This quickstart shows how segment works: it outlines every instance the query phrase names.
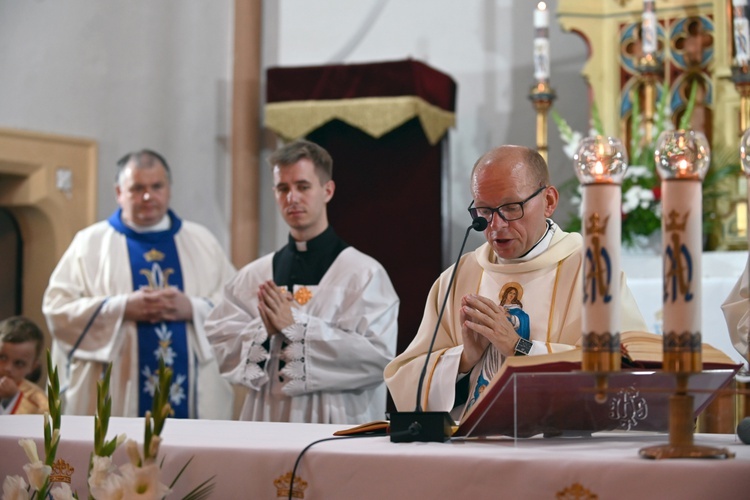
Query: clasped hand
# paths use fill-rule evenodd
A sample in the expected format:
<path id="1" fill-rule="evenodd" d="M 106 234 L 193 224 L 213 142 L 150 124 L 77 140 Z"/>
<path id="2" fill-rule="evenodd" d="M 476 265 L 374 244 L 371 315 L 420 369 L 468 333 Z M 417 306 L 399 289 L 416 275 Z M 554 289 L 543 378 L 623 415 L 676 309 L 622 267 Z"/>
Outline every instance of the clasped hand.
<path id="1" fill-rule="evenodd" d="M 509 320 L 505 308 L 482 296 L 474 294 L 469 294 L 462 297 L 460 313 L 460 319 L 462 327 L 463 349 L 459 369 L 462 374 L 469 371 L 478 363 L 487 347 L 491 344 L 502 354 L 506 356 L 512 356 L 519 337 Z"/>
<path id="2" fill-rule="evenodd" d="M 171 287 L 163 289 L 142 288 L 129 295 L 126 306 L 125 319 L 140 322 L 158 323 L 164 321 L 191 321 L 193 313 L 191 300 L 183 292 L 176 288 Z"/>
<path id="3" fill-rule="evenodd" d="M 292 313 L 292 304 L 293 298 L 291 293 L 285 288 L 277 286 L 272 280 L 268 280 L 260 285 L 258 292 L 258 307 L 260 316 L 265 326 L 269 336 L 280 333 L 286 327 L 294 324 L 294 319 Z"/>
<path id="4" fill-rule="evenodd" d="M 0 399 L 9 399 L 15 396 L 18 392 L 19 388 L 15 381 L 11 378 L 7 376 L 2 376 L 0 379 Z"/>

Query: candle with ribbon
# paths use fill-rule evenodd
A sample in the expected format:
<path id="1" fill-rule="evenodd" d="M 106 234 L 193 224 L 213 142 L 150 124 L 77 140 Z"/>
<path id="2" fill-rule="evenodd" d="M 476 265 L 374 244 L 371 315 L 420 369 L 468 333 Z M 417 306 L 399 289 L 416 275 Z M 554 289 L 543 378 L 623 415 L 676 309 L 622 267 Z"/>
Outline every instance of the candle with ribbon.
<path id="1" fill-rule="evenodd" d="M 653 55 L 657 50 L 657 21 L 655 11 L 655 0 L 643 0 L 643 7 L 641 27 L 641 33 L 642 51 L 644 56 Z"/>
<path id="2" fill-rule="evenodd" d="M 534 14 L 534 26 L 535 30 L 534 45 L 534 76 L 538 83 L 544 83 L 548 82 L 550 74 L 549 39 L 549 13 L 545 2 L 539 2 L 536 7 Z"/>
<path id="3" fill-rule="evenodd" d="M 704 133 L 690 130 L 671 130 L 660 133 L 654 155 L 657 168 L 662 179 L 663 319 L 664 371 L 679 373 L 702 372 L 701 345 L 701 272 L 702 240 L 702 182 L 710 163 L 710 149 Z"/>
<path id="4" fill-rule="evenodd" d="M 734 63 L 738 66 L 747 66 L 750 59 L 750 51 L 748 44 L 750 37 L 750 29 L 748 25 L 748 20 L 745 15 L 745 8 L 747 5 L 747 0 L 732 0 L 733 14 L 734 53 Z"/>
<path id="5" fill-rule="evenodd" d="M 582 216 L 584 243 L 583 248 L 583 282 L 584 288 L 582 318 L 582 369 L 599 374 L 597 378 L 597 400 L 601 402 L 605 400 L 606 377 L 601 374 L 619 371 L 621 362 L 620 341 L 620 319 L 621 315 L 620 296 L 621 200 L 621 184 L 628 165 L 627 153 L 621 141 L 611 137 L 597 136 L 584 138 L 580 143 L 574 161 L 577 176 L 582 185 Z"/>

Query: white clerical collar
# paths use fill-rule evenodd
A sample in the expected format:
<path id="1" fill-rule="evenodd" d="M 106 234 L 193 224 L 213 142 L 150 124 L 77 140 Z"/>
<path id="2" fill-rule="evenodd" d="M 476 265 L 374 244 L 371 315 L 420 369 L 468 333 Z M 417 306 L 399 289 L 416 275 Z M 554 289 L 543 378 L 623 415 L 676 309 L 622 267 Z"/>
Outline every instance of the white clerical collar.
<path id="1" fill-rule="evenodd" d="M 157 223 L 151 226 L 141 226 L 128 222 L 123 219 L 123 223 L 128 227 L 133 230 L 139 233 L 143 233 L 164 231 L 169 229 L 171 225 L 169 214 L 165 214 L 163 218 Z"/>
<path id="2" fill-rule="evenodd" d="M 307 241 L 296 241 L 295 239 L 295 243 L 297 251 L 302 252 L 306 252 L 307 250 Z"/>
<path id="3" fill-rule="evenodd" d="M 557 228 L 556 224 L 550 219 L 546 219 L 547 225 L 547 229 L 538 242 L 525 254 L 517 258 L 511 259 L 504 259 L 495 255 L 496 263 L 509 264 L 528 261 L 540 255 L 548 249 L 554 234 Z"/>

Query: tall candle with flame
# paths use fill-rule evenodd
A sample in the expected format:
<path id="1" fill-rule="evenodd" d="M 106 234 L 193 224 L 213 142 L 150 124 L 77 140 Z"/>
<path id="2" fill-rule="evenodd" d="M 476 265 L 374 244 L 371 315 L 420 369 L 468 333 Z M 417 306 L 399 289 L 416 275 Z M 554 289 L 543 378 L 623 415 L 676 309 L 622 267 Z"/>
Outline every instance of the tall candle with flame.
<path id="1" fill-rule="evenodd" d="M 655 0 L 643 0 L 643 7 L 641 27 L 641 39 L 643 55 L 645 56 L 654 54 L 657 50 L 657 22 L 655 10 Z"/>
<path id="2" fill-rule="evenodd" d="M 574 159 L 576 174 L 582 185 L 582 215 L 584 242 L 583 252 L 584 286 L 582 320 L 583 350 L 582 369 L 589 371 L 601 373 L 619 370 L 621 361 L 619 329 L 621 320 L 620 293 L 621 203 L 621 183 L 627 168 L 627 153 L 621 141 L 611 137 L 598 136 L 583 138 Z"/>
<path id="3" fill-rule="evenodd" d="M 702 133 L 690 130 L 663 131 L 656 142 L 655 161 L 662 180 L 663 335 L 664 355 L 663 370 L 676 373 L 689 373 L 702 371 L 701 342 L 701 286 L 702 228 L 702 181 L 710 163 L 710 150 L 707 139 Z"/>
<path id="4" fill-rule="evenodd" d="M 545 2 L 539 2 L 534 13 L 534 26 L 535 30 L 534 45 L 534 76 L 539 84 L 545 83 L 549 82 L 550 70 L 549 39 L 549 13 Z"/>
<path id="5" fill-rule="evenodd" d="M 750 30 L 748 24 L 748 20 L 745 15 L 745 8 L 747 5 L 747 0 L 732 0 L 733 12 L 732 16 L 733 20 L 734 50 L 735 50 L 734 63 L 738 66 L 746 66 L 750 58 L 750 49 L 748 45 L 750 42 Z"/>

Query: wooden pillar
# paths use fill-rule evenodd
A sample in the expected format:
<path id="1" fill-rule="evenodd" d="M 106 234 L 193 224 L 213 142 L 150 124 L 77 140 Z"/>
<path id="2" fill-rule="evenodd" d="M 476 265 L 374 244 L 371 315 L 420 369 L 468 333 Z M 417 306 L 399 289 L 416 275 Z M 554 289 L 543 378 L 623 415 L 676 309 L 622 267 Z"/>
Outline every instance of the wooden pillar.
<path id="1" fill-rule="evenodd" d="M 260 150 L 260 102 L 262 19 L 262 0 L 235 0 L 234 51 L 232 102 L 231 151 L 232 164 L 231 200 L 231 261 L 238 268 L 257 258 L 258 254 L 259 210 L 259 198 L 258 194 Z"/>

